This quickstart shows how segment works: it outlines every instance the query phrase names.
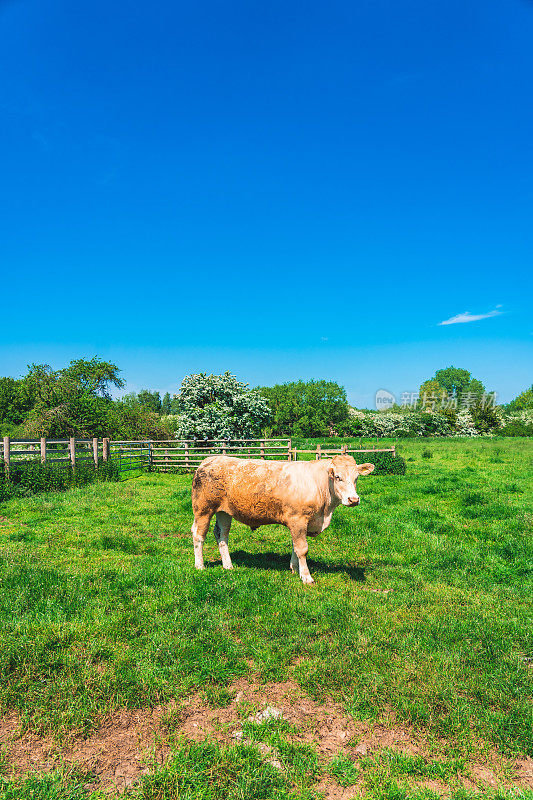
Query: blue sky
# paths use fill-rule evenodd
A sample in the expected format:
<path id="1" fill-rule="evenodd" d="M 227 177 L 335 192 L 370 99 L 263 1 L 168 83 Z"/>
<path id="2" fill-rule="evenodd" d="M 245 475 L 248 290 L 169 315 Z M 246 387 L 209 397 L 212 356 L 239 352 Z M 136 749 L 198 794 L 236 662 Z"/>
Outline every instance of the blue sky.
<path id="1" fill-rule="evenodd" d="M 117 361 L 131 390 L 148 386 L 173 392 L 187 372 L 230 370 L 255 386 L 294 378 L 326 377 L 344 383 L 353 404 L 371 405 L 375 390 L 412 391 L 437 369 L 452 364 L 470 369 L 506 402 L 532 382 L 533 130 L 533 2 L 522 0 L 321 2 L 180 2 L 74 4 L 55 0 L 0 0 L 0 153 L 1 374 L 20 375 L 31 360 L 61 366 L 73 357 L 97 355 Z"/>

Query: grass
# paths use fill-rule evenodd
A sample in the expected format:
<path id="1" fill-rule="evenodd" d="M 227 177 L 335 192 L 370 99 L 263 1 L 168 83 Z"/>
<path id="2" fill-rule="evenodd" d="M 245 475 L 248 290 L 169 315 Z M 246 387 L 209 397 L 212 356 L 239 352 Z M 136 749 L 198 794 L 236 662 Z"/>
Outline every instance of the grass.
<path id="1" fill-rule="evenodd" d="M 288 572 L 290 549 L 287 529 L 277 526 L 251 531 L 234 522 L 229 541 L 236 570 L 223 572 L 212 535 L 205 548 L 209 568 L 199 573 L 192 568 L 190 476 L 144 474 L 117 484 L 98 484 L 6 502 L 0 506 L 0 704 L 18 711 L 25 730 L 58 738 L 72 731 L 88 734 L 106 712 L 123 707 L 137 708 L 178 700 L 200 689 L 209 705 L 223 707 L 231 701 L 231 683 L 250 672 L 263 682 L 284 680 L 290 673 L 316 701 L 330 696 L 344 703 L 354 718 L 375 721 L 389 714 L 447 746 L 447 765 L 382 752 L 350 766 L 342 753 L 333 766 L 321 763 L 311 749 L 302 749 L 286 731 L 276 730 L 274 744 L 285 769 L 281 772 L 265 762 L 255 744 L 227 748 L 212 742 L 193 744 L 177 740 L 169 763 L 155 769 L 131 792 L 135 798 L 312 798 L 320 775 L 333 774 L 341 782 L 363 780 L 364 795 L 374 799 L 418 796 L 403 781 L 414 775 L 431 777 L 437 772 L 458 800 L 469 795 L 453 783 L 459 766 L 484 749 L 495 749 L 504 759 L 533 753 L 531 714 L 533 635 L 532 616 L 532 442 L 500 439 L 496 444 L 486 440 L 431 440 L 431 458 L 426 457 L 427 440 L 402 440 L 398 448 L 408 463 L 408 475 L 363 477 L 357 486 L 363 501 L 359 509 L 337 508 L 329 530 L 310 542 L 310 569 L 318 584 L 306 588 Z M 3 778 L 0 797 L 69 800 L 88 797 L 83 776 L 59 774 L 26 779 Z"/>

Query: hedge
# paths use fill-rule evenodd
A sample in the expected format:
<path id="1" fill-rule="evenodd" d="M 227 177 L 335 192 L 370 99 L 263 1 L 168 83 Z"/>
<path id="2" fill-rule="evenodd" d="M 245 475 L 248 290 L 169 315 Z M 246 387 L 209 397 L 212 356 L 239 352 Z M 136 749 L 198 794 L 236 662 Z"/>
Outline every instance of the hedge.
<path id="1" fill-rule="evenodd" d="M 404 475 L 406 472 L 406 463 L 404 458 L 396 453 L 395 457 L 392 452 L 369 452 L 364 454 L 364 458 L 365 462 L 374 463 L 375 469 L 373 475 L 395 474 Z M 363 454 L 357 454 L 357 461 L 362 460 Z"/>
<path id="2" fill-rule="evenodd" d="M 74 469 L 70 463 L 43 463 L 36 461 L 28 461 L 16 463 L 11 462 L 9 470 L 9 479 L 6 478 L 4 464 L 0 461 L 0 503 L 13 497 L 24 497 L 43 492 L 52 491 L 61 491 L 74 487 L 96 482 L 107 481 L 118 481 L 120 476 L 118 464 L 111 460 L 103 462 L 100 458 L 97 471 L 92 460 L 77 462 Z"/>
<path id="3" fill-rule="evenodd" d="M 523 421 L 517 420 L 513 420 L 493 432 L 498 436 L 509 437 L 529 437 L 533 436 L 533 425 Z"/>

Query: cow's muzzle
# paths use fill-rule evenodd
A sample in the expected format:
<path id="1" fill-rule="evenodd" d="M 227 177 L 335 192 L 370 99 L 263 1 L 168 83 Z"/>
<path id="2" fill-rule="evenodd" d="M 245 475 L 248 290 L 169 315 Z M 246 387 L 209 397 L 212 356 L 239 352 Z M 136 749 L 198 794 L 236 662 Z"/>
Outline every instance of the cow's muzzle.
<path id="1" fill-rule="evenodd" d="M 348 500 L 348 505 L 351 506 L 356 506 L 360 504 L 360 498 L 358 497 L 349 497 Z"/>

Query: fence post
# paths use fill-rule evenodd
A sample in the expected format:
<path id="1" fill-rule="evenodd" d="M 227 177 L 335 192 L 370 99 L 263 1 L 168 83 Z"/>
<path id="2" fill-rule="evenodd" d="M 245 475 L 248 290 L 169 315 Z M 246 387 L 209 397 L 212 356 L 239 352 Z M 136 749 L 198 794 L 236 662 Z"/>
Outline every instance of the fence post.
<path id="1" fill-rule="evenodd" d="M 107 462 L 109 458 L 109 438 L 105 437 L 102 441 L 102 447 L 103 459 L 106 463 Z"/>
<path id="2" fill-rule="evenodd" d="M 289 438 L 288 441 L 287 461 L 291 461 L 291 455 L 292 443 L 292 439 Z"/>
<path id="3" fill-rule="evenodd" d="M 187 440 L 185 443 L 185 460 L 186 470 L 189 471 L 190 464 L 189 457 L 189 443 Z"/>
<path id="4" fill-rule="evenodd" d="M 316 451 L 315 460 L 317 460 L 317 461 L 321 459 L 321 449 L 320 444 L 317 444 Z"/>
<path id="5" fill-rule="evenodd" d="M 45 437 L 41 437 L 40 442 L 40 451 L 41 463 L 45 463 L 46 461 L 47 450 L 46 443 L 46 439 Z"/>
<path id="6" fill-rule="evenodd" d="M 297 461 L 297 449 L 298 448 L 294 447 L 293 452 L 293 460 L 296 461 Z"/>
<path id="7" fill-rule="evenodd" d="M 150 472 L 152 471 L 153 461 L 153 441 L 149 439 L 149 444 L 148 465 L 148 471 Z"/>
<path id="8" fill-rule="evenodd" d="M 95 468 L 96 470 L 98 466 L 98 438 L 93 437 L 92 441 L 93 457 Z"/>
<path id="9" fill-rule="evenodd" d="M 222 454 L 225 455 L 226 455 L 227 451 L 227 442 L 228 441 L 224 440 L 222 442 Z"/>
<path id="10" fill-rule="evenodd" d="M 70 459 L 72 467 L 74 470 L 75 468 L 76 459 L 75 448 L 75 438 L 70 437 L 69 442 Z"/>
<path id="11" fill-rule="evenodd" d="M 4 461 L 4 465 L 6 478 L 9 478 L 10 460 L 10 437 L 5 435 L 3 439 Z"/>
<path id="12" fill-rule="evenodd" d="M 262 438 L 260 445 L 260 457 L 261 459 L 265 459 L 265 442 Z"/>

